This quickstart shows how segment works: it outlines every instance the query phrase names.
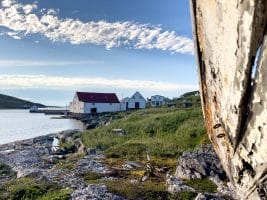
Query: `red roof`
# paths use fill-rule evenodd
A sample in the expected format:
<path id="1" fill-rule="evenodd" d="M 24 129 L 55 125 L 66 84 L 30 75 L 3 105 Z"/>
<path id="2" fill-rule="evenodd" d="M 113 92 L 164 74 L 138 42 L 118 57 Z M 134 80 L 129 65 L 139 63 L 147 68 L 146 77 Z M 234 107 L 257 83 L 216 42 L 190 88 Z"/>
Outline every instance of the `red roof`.
<path id="1" fill-rule="evenodd" d="M 77 94 L 79 101 L 90 103 L 120 103 L 116 94 L 114 93 L 96 93 L 80 92 L 75 93 Z"/>

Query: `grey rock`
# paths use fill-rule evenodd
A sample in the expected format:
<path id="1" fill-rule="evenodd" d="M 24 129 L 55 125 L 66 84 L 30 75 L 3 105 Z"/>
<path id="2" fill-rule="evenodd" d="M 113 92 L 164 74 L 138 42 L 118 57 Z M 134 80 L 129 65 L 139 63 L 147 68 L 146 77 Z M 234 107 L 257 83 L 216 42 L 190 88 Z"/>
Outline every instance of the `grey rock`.
<path id="1" fill-rule="evenodd" d="M 148 179 L 148 176 L 146 175 L 142 177 L 141 181 L 144 182 Z"/>
<path id="2" fill-rule="evenodd" d="M 44 174 L 44 175 L 48 181 L 56 183 L 66 188 L 67 187 L 75 190 L 79 190 L 84 188 L 88 186 L 87 185 L 85 181 L 74 173 L 73 171 L 66 169 L 57 169 L 59 170 L 46 171 Z"/>
<path id="3" fill-rule="evenodd" d="M 183 181 L 175 177 L 168 174 L 167 173 L 166 180 L 167 190 L 171 193 L 179 192 L 184 191 L 189 191 L 194 192 L 195 190 L 195 189 L 186 185 L 185 184 Z"/>
<path id="4" fill-rule="evenodd" d="M 140 163 L 135 162 L 131 161 L 126 161 L 126 163 L 125 164 L 132 167 L 133 168 L 141 168 L 142 166 L 142 164 Z"/>
<path id="5" fill-rule="evenodd" d="M 196 200 L 232 200 L 232 198 L 226 196 L 220 195 L 222 194 L 214 193 L 215 194 L 211 193 L 199 193 L 195 199 Z"/>
<path id="6" fill-rule="evenodd" d="M 79 173 L 83 173 L 88 171 L 92 171 L 92 172 L 104 174 L 109 172 L 109 171 L 105 165 L 101 163 L 99 159 L 102 158 L 102 155 L 101 155 L 95 154 L 97 155 L 88 155 L 83 158 L 76 163 L 76 167 L 75 172 Z"/>
<path id="7" fill-rule="evenodd" d="M 229 182 L 226 183 L 220 180 L 219 178 L 215 177 L 210 177 L 209 179 L 214 183 L 217 185 L 217 190 L 219 193 L 224 195 L 227 196 L 233 197 L 234 199 L 238 199 L 237 194 L 236 195 L 235 190 L 232 184 Z"/>
<path id="8" fill-rule="evenodd" d="M 86 187 L 86 188 L 74 191 L 71 196 L 71 199 L 74 200 L 88 200 L 92 199 L 97 200 L 121 200 L 125 199 L 121 197 L 108 192 L 107 187 L 106 185 L 102 184 L 91 184 Z"/>
<path id="9" fill-rule="evenodd" d="M 188 152 L 184 152 L 178 161 L 178 165 L 175 174 L 176 177 L 182 179 L 194 179 L 198 178 L 199 179 L 212 176 L 213 177 L 217 177 L 221 180 L 226 180 L 227 178 L 225 173 L 222 167 L 219 159 L 215 152 L 210 144 L 206 145 L 202 145 L 201 147 L 194 151 Z"/>
<path id="10" fill-rule="evenodd" d="M 89 148 L 86 150 L 88 155 L 95 155 L 96 153 L 96 149 L 94 148 Z"/>
<path id="11" fill-rule="evenodd" d="M 41 176 L 42 175 L 42 171 L 40 169 L 34 168 L 25 169 L 21 168 L 13 168 L 13 170 L 17 172 L 17 178 L 27 177 L 36 178 Z"/>

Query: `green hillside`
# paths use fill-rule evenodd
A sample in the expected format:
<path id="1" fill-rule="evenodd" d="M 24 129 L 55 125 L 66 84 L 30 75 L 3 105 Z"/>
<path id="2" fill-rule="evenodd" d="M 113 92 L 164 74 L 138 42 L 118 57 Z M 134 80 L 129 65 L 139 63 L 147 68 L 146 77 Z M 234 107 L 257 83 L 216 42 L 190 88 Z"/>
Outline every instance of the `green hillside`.
<path id="1" fill-rule="evenodd" d="M 45 107 L 45 106 L 41 104 L 35 103 L 21 99 L 14 97 L 6 95 L 0 94 L 0 109 L 27 109 L 34 105 L 37 105 L 39 107 Z"/>
<path id="2" fill-rule="evenodd" d="M 176 157 L 184 151 L 190 149 L 194 148 L 200 144 L 208 142 L 208 140 L 200 107 L 190 108 L 168 108 L 164 107 L 162 108 L 153 108 L 125 113 L 112 114 L 114 119 L 110 125 L 83 132 L 81 135 L 83 141 L 87 147 L 97 148 L 105 151 L 108 157 L 139 157 L 145 156 L 146 151 L 149 151 L 151 155 L 162 157 Z M 125 131 L 125 136 L 116 135 L 112 130 L 114 129 L 121 129 Z"/>

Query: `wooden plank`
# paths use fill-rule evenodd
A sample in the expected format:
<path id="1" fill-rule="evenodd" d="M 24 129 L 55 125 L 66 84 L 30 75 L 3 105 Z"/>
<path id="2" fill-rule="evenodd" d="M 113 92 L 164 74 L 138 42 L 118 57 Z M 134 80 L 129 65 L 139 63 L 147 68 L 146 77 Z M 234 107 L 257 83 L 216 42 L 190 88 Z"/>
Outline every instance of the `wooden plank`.
<path id="1" fill-rule="evenodd" d="M 217 153 L 221 159 L 226 172 L 242 198 L 258 199 L 262 195 L 261 188 L 265 183 L 265 177 L 259 183 L 259 178 L 254 179 L 259 175 L 258 168 L 262 171 L 262 166 L 266 164 L 267 160 L 267 148 L 262 144 L 267 141 L 266 128 L 267 120 L 266 107 L 267 84 L 266 69 L 266 43 L 263 43 L 263 39 L 266 32 L 267 4 L 267 0 L 234 0 L 230 1 L 222 0 L 191 0 L 192 21 L 200 80 L 200 86 L 203 110 L 208 133 L 211 140 Z M 252 75 L 253 66 L 257 51 L 262 44 L 263 49 L 259 57 L 258 72 L 254 82 Z M 265 176 L 264 172 L 261 176 Z"/>

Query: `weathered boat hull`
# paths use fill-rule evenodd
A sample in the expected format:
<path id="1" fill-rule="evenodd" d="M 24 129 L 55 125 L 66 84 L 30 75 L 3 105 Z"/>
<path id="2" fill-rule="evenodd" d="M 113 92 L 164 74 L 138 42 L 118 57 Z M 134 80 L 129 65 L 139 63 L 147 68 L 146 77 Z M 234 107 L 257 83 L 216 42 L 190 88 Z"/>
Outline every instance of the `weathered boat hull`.
<path id="1" fill-rule="evenodd" d="M 198 65 L 203 112 L 209 137 L 215 149 L 221 160 L 225 170 L 238 193 L 242 199 L 261 199 L 267 197 L 267 37 L 266 32 L 267 10 L 267 0 L 191 0 L 191 5 L 192 21 L 197 61 Z M 257 63 L 254 62 L 257 56 Z"/>

